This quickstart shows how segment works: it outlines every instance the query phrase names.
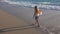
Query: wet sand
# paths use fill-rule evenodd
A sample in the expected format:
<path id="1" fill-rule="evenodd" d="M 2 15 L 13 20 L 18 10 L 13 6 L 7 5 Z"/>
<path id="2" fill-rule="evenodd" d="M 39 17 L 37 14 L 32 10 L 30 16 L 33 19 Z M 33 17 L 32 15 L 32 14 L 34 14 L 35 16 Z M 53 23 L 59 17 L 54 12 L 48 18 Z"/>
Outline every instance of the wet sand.
<path id="1" fill-rule="evenodd" d="M 3 6 L 1 6 L 1 9 L 3 9 L 4 11 L 2 11 L 0 10 L 0 14 L 1 16 L 0 16 L 0 22 L 1 24 L 0 24 L 1 34 L 17 34 L 18 33 L 18 34 L 47 34 L 47 32 L 43 32 L 40 29 L 37 29 L 34 27 L 34 25 L 31 25 L 31 24 L 34 24 L 34 21 L 33 21 L 32 15 L 34 10 L 33 8 L 23 8 L 23 7 L 20 7 L 16 5 L 3 5 Z M 54 32 L 58 32 L 58 34 L 59 34 L 60 31 L 60 11 L 57 11 L 57 10 L 45 10 L 45 9 L 42 9 L 43 12 L 43 15 L 42 16 L 40 16 L 40 22 L 42 26 L 50 30 L 49 31 L 51 31 L 53 29 Z M 20 28 L 20 25 L 22 28 Z M 2 31 L 2 30 L 5 30 L 5 31 Z M 26 25 L 28 25 L 27 27 Z M 12 30 L 10 30 L 11 28 Z M 47 27 L 48 27 L 48 28 Z M 7 31 L 6 31 L 7 30 Z M 28 32 L 28 33 L 27 33 Z"/>
<path id="2" fill-rule="evenodd" d="M 5 10 L 0 10 L 0 34 L 40 34 L 41 32 L 36 31 L 34 25 L 30 24 L 25 24 L 27 23 L 23 20 L 13 15 L 9 14 L 10 13 L 3 11 Z"/>

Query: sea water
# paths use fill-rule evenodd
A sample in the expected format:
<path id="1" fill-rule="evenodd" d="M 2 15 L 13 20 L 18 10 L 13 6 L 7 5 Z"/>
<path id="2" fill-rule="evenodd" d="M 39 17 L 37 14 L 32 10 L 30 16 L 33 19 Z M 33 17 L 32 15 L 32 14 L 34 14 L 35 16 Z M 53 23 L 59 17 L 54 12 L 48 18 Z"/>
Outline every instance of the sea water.
<path id="1" fill-rule="evenodd" d="M 60 0 L 1 0 L 1 2 L 5 2 L 9 4 L 16 5 L 18 5 L 22 7 L 32 8 L 36 5 L 40 8 L 47 9 L 60 10 Z M 54 28 L 49 29 L 45 27 L 43 27 L 44 31 L 46 31 L 44 30 L 48 31 L 49 34 L 51 34 L 53 33 L 49 30 L 57 31 L 56 28 L 52 27 Z M 9 10 L 10 10 L 10 9 L 9 8 Z M 59 31 L 58 30 L 58 32 L 59 32 Z"/>
<path id="2" fill-rule="evenodd" d="M 0 1 L 6 2 L 10 4 L 14 4 L 19 5 L 23 7 L 28 7 L 33 8 L 36 4 L 39 8 L 48 9 L 60 10 L 60 0 L 2 0 Z"/>

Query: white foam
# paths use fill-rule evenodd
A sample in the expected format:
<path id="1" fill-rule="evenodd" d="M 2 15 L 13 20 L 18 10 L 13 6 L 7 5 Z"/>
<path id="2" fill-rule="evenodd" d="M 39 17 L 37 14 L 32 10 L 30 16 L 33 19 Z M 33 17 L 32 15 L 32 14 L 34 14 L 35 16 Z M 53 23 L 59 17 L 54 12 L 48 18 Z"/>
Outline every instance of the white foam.
<path id="1" fill-rule="evenodd" d="M 50 2 L 38 2 L 36 3 L 43 4 L 53 4 Z"/>
<path id="2" fill-rule="evenodd" d="M 52 5 L 46 5 L 49 4 L 54 4 L 50 2 L 36 2 L 39 4 L 35 4 L 32 2 L 28 2 L 24 1 L 16 2 L 8 0 L 3 0 L 3 1 L 8 3 L 11 4 L 15 4 L 25 7 L 34 7 L 36 5 L 41 8 L 52 9 L 60 9 L 60 6 Z"/>
<path id="3" fill-rule="evenodd" d="M 1 2 L 7 2 L 9 0 L 1 0 Z"/>

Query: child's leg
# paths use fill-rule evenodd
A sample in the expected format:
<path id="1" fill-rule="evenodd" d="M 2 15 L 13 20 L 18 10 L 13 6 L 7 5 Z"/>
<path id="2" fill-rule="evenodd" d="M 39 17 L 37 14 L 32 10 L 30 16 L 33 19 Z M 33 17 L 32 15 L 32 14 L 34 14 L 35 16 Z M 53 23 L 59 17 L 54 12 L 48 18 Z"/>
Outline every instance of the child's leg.
<path id="1" fill-rule="evenodd" d="M 37 21 L 38 27 L 40 27 L 38 19 Z"/>
<path id="2" fill-rule="evenodd" d="M 40 21 L 36 20 L 37 26 L 40 27 L 39 22 Z"/>
<path id="3" fill-rule="evenodd" d="M 38 20 L 39 16 L 35 16 L 35 22 L 36 26 L 41 27 L 39 25 L 39 21 Z"/>

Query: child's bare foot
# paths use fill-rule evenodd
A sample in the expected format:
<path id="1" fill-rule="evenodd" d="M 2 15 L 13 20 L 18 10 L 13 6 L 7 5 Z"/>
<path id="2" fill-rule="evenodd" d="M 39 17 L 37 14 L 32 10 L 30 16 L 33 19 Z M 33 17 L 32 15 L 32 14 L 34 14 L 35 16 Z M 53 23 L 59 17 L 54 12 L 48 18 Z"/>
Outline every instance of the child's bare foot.
<path id="1" fill-rule="evenodd" d="M 40 26 L 41 25 L 35 24 L 35 26 L 39 28 Z"/>
<path id="2" fill-rule="evenodd" d="M 41 27 L 39 25 L 36 27 Z"/>

